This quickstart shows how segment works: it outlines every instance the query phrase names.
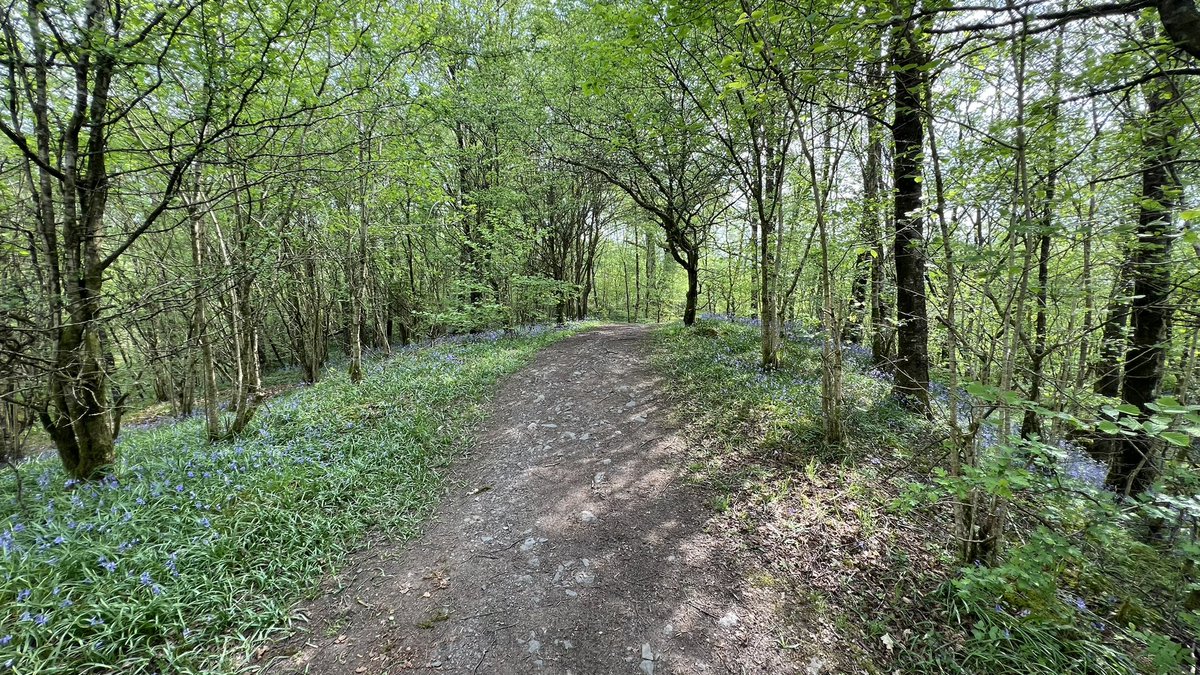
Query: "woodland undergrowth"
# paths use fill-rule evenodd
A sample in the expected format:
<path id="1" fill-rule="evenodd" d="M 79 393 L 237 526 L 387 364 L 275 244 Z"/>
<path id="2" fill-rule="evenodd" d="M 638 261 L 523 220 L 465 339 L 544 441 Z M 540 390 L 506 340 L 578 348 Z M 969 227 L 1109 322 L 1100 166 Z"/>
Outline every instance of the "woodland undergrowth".
<path id="1" fill-rule="evenodd" d="M 1181 572 L 1179 541 L 1147 541 L 1143 520 L 1068 461 L 1024 467 L 1009 462 L 1000 477 L 1011 505 L 1007 545 L 996 567 L 960 566 L 952 536 L 952 484 L 945 479 L 945 429 L 907 411 L 893 400 L 891 378 L 871 366 L 868 350 L 847 344 L 842 412 L 848 437 L 839 447 L 824 447 L 820 415 L 820 338 L 815 332 L 794 327 L 786 331 L 780 369 L 766 373 L 758 366 L 759 334 L 754 323 L 707 317 L 692 328 L 669 326 L 657 332 L 656 365 L 671 381 L 692 439 L 691 476 L 714 489 L 715 524 L 741 538 L 763 571 L 753 582 L 780 598 L 779 609 L 791 627 L 780 645 L 794 650 L 799 664 L 821 663 L 828 672 L 991 673 L 1180 673 L 1192 659 L 1187 646 L 1195 632 L 1197 613 L 1182 606 L 1180 590 L 1188 585 Z"/>
<path id="2" fill-rule="evenodd" d="M 74 483 L 52 457 L 26 462 L 20 468 L 22 488 L 19 500 L 14 476 L 8 472 L 0 482 L 0 599 L 0 670 L 22 673 L 211 673 L 235 670 L 264 641 L 290 628 L 296 606 L 369 532 L 400 538 L 410 535 L 439 495 L 440 471 L 462 447 L 497 379 L 521 366 L 540 348 L 580 330 L 581 324 L 565 329 L 543 328 L 475 334 L 373 360 L 362 383 L 352 385 L 344 373 L 269 401 L 244 436 L 222 444 L 205 442 L 200 419 L 127 428 L 120 440 L 119 462 L 108 479 L 92 483 Z"/>

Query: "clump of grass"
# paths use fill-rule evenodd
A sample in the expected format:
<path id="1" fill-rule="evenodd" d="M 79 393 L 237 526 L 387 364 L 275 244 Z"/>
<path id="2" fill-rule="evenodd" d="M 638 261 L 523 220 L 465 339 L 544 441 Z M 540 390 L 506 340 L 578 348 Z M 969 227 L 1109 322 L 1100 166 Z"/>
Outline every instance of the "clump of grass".
<path id="1" fill-rule="evenodd" d="M 24 464 L 25 496 L 18 504 L 12 477 L 0 481 L 0 600 L 0 668 L 22 673 L 147 672 L 197 673 L 226 672 L 244 661 L 252 646 L 287 628 L 296 601 L 313 588 L 371 528 L 396 537 L 408 536 L 434 503 L 440 478 L 437 469 L 448 461 L 482 413 L 482 404 L 498 379 L 522 365 L 540 348 L 576 331 L 539 329 L 451 340 L 428 348 L 410 349 L 370 365 L 367 378 L 356 387 L 340 372 L 317 385 L 271 400 L 242 439 L 215 445 L 204 442 L 199 419 L 129 431 L 119 441 L 119 460 L 112 477 L 96 483 L 74 483 L 49 459 Z"/>

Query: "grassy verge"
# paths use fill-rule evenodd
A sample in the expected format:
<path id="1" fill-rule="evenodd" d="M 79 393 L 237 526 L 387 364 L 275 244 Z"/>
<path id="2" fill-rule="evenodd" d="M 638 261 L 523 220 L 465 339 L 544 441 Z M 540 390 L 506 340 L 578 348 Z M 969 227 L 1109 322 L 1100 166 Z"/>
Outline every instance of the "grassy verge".
<path id="1" fill-rule="evenodd" d="M 672 325 L 657 332 L 656 365 L 673 381 L 696 450 L 690 467 L 693 477 L 717 488 L 718 525 L 735 532 L 762 561 L 762 571 L 754 581 L 785 599 L 781 608 L 794 632 L 782 639 L 796 651 L 798 663 L 823 663 L 824 672 L 880 672 L 925 605 L 920 599 L 936 587 L 935 577 L 949 563 L 940 541 L 890 513 L 888 506 L 903 490 L 898 449 L 919 444 L 927 430 L 889 400 L 890 381 L 870 369 L 864 354 L 848 353 L 845 389 L 849 442 L 839 449 L 822 447 L 819 396 L 819 349 L 816 343 L 796 334 L 784 342 L 780 370 L 767 374 L 758 369 L 759 335 L 757 327 L 707 319 L 691 330 Z"/>
<path id="2" fill-rule="evenodd" d="M 198 419 L 123 433 L 115 476 L 101 483 L 74 485 L 52 461 L 29 462 L 22 469 L 24 491 L 18 502 L 12 475 L 0 479 L 0 598 L 0 666 L 22 674 L 100 672 L 228 672 L 242 663 L 251 647 L 288 626 L 294 605 L 372 528 L 400 538 L 411 534 L 437 498 L 440 471 L 467 437 L 497 379 L 526 363 L 537 350 L 578 330 L 531 330 L 519 336 L 492 334 L 405 352 L 370 365 L 367 379 L 355 387 L 339 372 L 319 384 L 271 400 L 241 440 L 214 445 L 203 442 Z"/>
<path id="3" fill-rule="evenodd" d="M 759 332 L 755 326 L 707 319 L 692 329 L 666 327 L 657 332 L 657 365 L 672 381 L 694 438 L 693 476 L 718 489 L 718 524 L 735 532 L 762 561 L 763 572 L 753 581 L 775 591 L 794 633 L 783 638 L 802 664 L 822 661 L 830 672 L 1015 673 L 1089 673 L 1176 672 L 1187 660 L 1188 618 L 1200 615 L 1180 609 L 1178 589 L 1188 587 L 1168 542 L 1151 545 L 1139 540 L 1113 496 L 1070 479 L 1070 471 L 1040 473 L 1012 465 L 995 480 L 1011 481 L 1008 545 L 1003 562 L 995 567 L 959 567 L 950 538 L 952 490 L 939 467 L 946 457 L 939 428 L 906 413 L 891 401 L 889 378 L 871 369 L 866 353 L 847 349 L 844 402 L 848 440 L 837 448 L 822 448 L 819 401 L 820 343 L 799 333 L 786 338 L 780 371 L 765 374 L 758 368 Z"/>

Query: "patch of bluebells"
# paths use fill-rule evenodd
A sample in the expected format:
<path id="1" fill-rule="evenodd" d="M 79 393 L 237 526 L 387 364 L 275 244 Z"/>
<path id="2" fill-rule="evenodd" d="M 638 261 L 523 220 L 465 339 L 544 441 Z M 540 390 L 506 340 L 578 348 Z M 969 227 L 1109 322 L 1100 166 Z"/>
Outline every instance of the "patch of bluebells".
<path id="1" fill-rule="evenodd" d="M 1096 489 L 1104 489 L 1109 467 L 1093 458 L 1082 448 L 1066 441 L 1059 441 L 1058 446 L 1062 453 L 1059 460 L 1059 467 L 1065 477 Z"/>
<path id="2" fill-rule="evenodd" d="M 865 374 L 873 379 L 889 383 L 893 380 L 891 374 L 875 367 L 872 351 L 868 346 L 851 342 L 842 342 L 840 346 L 843 360 L 851 369 Z M 781 327 L 781 335 L 787 341 L 816 350 L 823 348 L 824 333 L 823 329 L 806 325 L 798 322 L 785 322 Z M 758 318 L 732 317 L 726 315 L 706 313 L 699 316 L 702 320 L 722 322 L 761 329 L 761 322 Z"/>
<path id="3" fill-rule="evenodd" d="M 320 429 L 301 429 L 299 439 L 280 444 L 208 445 L 185 433 L 168 430 L 166 439 L 179 443 L 155 459 L 155 471 L 136 464 L 121 469 L 120 476 L 84 484 L 64 477 L 52 459 L 36 459 L 24 462 L 24 471 L 33 471 L 35 490 L 25 489 L 25 512 L 14 510 L 11 498 L 4 502 L 10 512 L 0 517 L 0 562 L 5 572 L 5 583 L 0 584 L 0 596 L 27 607 L 4 621 L 16 620 L 27 627 L 0 643 L 0 649 L 22 642 L 51 623 L 50 606 L 61 612 L 77 612 L 89 617 L 89 628 L 104 626 L 103 619 L 95 615 L 95 604 L 59 596 L 63 586 L 56 585 L 52 594 L 38 602 L 30 588 L 12 588 L 17 580 L 34 576 L 57 579 L 69 588 L 122 583 L 122 563 L 164 569 L 171 579 L 179 578 L 179 551 L 164 555 L 130 533 L 139 532 L 137 520 L 142 511 L 150 518 L 161 518 L 164 507 L 174 512 L 193 512 L 197 532 L 212 531 L 211 514 L 219 514 L 255 474 L 277 473 L 287 465 L 327 466 L 330 460 L 323 445 L 315 442 L 321 435 Z M 134 577 L 155 596 L 169 591 L 146 571 Z M 58 572 L 35 571 L 57 566 L 62 556 L 71 561 Z M 193 537 L 195 545 L 207 545 L 205 537 Z M 122 434 L 121 447 L 130 436 Z M 90 561 L 80 559 L 91 551 Z M 295 401 L 285 404 L 294 411 Z M 264 417 L 263 424 L 275 422 Z"/>
<path id="4" fill-rule="evenodd" d="M 104 623 L 107 610 L 91 598 L 130 597 L 130 588 L 148 589 L 152 596 L 173 594 L 206 570 L 194 563 L 205 560 L 223 535 L 220 518 L 244 493 L 250 500 L 263 481 L 297 471 L 317 481 L 342 467 L 345 453 L 355 446 L 337 444 L 347 431 L 347 420 L 338 415 L 302 414 L 306 399 L 316 391 L 307 388 L 265 404 L 242 440 L 211 445 L 201 439 L 199 417 L 187 424 L 126 425 L 119 441 L 117 474 L 91 483 L 66 478 L 54 457 L 43 456 L 22 462 L 25 489 L 20 509 L 13 498 L 14 482 L 0 477 L 0 581 L 0 625 L 15 628 L 0 638 L 0 664 L 48 644 L 55 624 L 70 623 L 94 634 L 78 633 L 79 645 L 113 644 L 106 631 L 124 630 Z M 563 330 L 555 325 L 531 327 L 458 337 L 414 354 L 404 373 L 429 373 L 433 380 L 462 367 L 466 353 L 455 345 L 492 343 L 513 337 L 535 337 Z M 350 429 L 363 424 L 351 419 Z"/>
<path id="5" fill-rule="evenodd" d="M 728 371 L 727 384 L 723 389 L 727 392 L 734 388 L 751 387 L 758 393 L 791 410 L 804 410 L 809 417 L 819 415 L 819 392 L 821 385 L 821 375 L 813 369 L 784 368 L 769 372 L 761 370 L 757 350 L 757 335 L 751 335 L 749 330 L 761 328 L 760 320 L 739 317 L 733 318 L 722 315 L 706 314 L 699 317 L 702 321 L 719 322 L 746 328 L 745 332 L 730 339 L 710 341 L 707 355 L 712 364 Z M 870 349 L 856 344 L 844 343 L 841 348 L 847 377 L 843 382 L 844 391 L 850 396 L 872 404 L 885 401 L 891 390 L 891 376 L 874 368 Z M 823 348 L 823 333 L 818 329 L 797 323 L 787 323 L 782 328 L 782 335 L 786 342 L 816 353 Z"/>
<path id="6" fill-rule="evenodd" d="M 549 333 L 567 330 L 571 324 L 562 325 L 552 324 L 535 324 L 522 326 L 467 333 L 460 333 L 438 337 L 431 342 L 432 345 L 461 345 L 487 343 L 492 344 L 504 339 L 517 338 L 535 338 Z"/>

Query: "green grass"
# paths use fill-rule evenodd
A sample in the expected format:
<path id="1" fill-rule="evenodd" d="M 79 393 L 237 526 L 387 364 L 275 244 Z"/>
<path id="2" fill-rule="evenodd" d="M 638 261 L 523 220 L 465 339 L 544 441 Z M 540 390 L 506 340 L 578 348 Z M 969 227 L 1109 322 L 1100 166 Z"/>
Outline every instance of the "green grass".
<path id="1" fill-rule="evenodd" d="M 890 379 L 873 370 L 861 349 L 848 348 L 844 376 L 846 441 L 837 448 L 822 445 L 820 418 L 820 343 L 811 336 L 795 330 L 786 338 L 779 371 L 764 374 L 759 367 L 759 329 L 744 322 L 704 320 L 691 329 L 675 325 L 658 330 L 656 364 L 670 379 L 693 436 L 692 477 L 713 487 L 717 526 L 735 530 L 762 559 L 764 570 L 788 590 L 781 611 L 801 635 L 794 643 L 806 646 L 838 671 L 937 673 L 1173 673 L 1191 661 L 1183 645 L 1194 639 L 1200 612 L 1179 606 L 1188 585 L 1179 554 L 1162 542 L 1152 546 L 1139 540 L 1137 520 L 1106 495 L 1061 489 L 1062 476 L 1022 470 L 1021 485 L 1010 497 L 1005 557 L 996 567 L 960 567 L 956 561 L 950 503 L 955 494 L 936 470 L 945 457 L 937 426 L 910 415 L 892 401 Z M 799 650 L 800 663 L 815 655 Z"/>
<path id="2" fill-rule="evenodd" d="M 409 350 L 370 365 L 367 378 L 355 387 L 338 371 L 319 384 L 274 399 L 263 408 L 244 437 L 230 443 L 206 444 L 198 419 L 124 432 L 114 476 L 102 482 L 73 485 L 52 460 L 33 461 L 23 465 L 24 495 L 18 504 L 12 474 L 0 479 L 0 599 L 0 666 L 22 674 L 101 672 L 220 673 L 237 669 L 256 645 L 289 628 L 294 608 L 371 530 L 395 537 L 410 536 L 437 499 L 443 468 L 481 417 L 482 405 L 499 378 L 526 363 L 538 349 L 577 331 L 544 330 L 517 337 L 484 336 L 480 341 Z"/>
<path id="3" fill-rule="evenodd" d="M 880 637 L 903 630 L 889 607 L 881 614 L 880 600 L 893 592 L 916 598 L 937 584 L 926 583 L 933 556 L 919 549 L 926 539 L 890 528 L 889 504 L 901 487 L 888 479 L 901 448 L 915 446 L 927 427 L 890 400 L 891 380 L 872 369 L 863 350 L 846 351 L 844 423 L 850 440 L 838 448 L 824 446 L 821 427 L 819 342 L 812 336 L 792 330 L 784 342 L 779 369 L 768 373 L 758 367 L 760 355 L 759 330 L 754 324 L 702 319 L 695 327 L 667 326 L 656 332 L 655 366 L 669 377 L 691 437 L 690 477 L 715 489 L 713 507 L 719 527 L 733 531 L 762 556 L 761 576 L 770 578 L 783 600 L 779 610 L 796 633 L 779 638 L 794 649 L 801 666 L 815 658 L 826 663 L 832 672 L 879 671 L 888 656 Z M 903 565 L 886 556 L 894 551 L 907 552 Z"/>

